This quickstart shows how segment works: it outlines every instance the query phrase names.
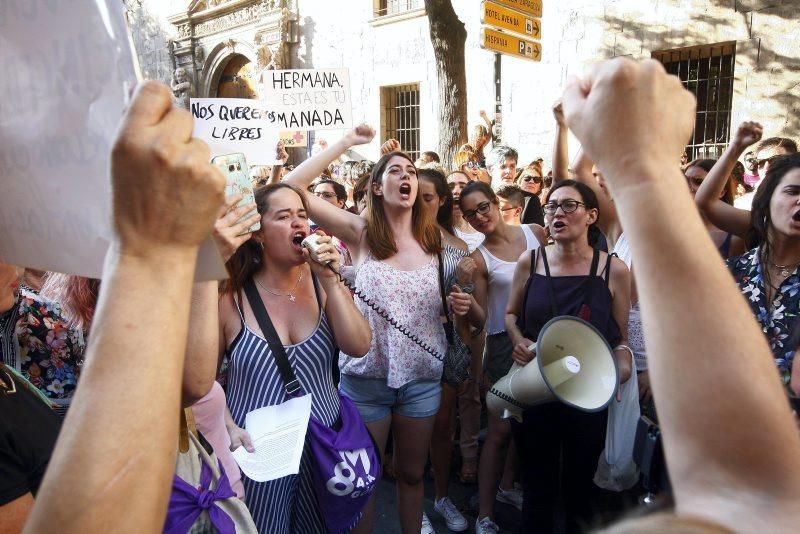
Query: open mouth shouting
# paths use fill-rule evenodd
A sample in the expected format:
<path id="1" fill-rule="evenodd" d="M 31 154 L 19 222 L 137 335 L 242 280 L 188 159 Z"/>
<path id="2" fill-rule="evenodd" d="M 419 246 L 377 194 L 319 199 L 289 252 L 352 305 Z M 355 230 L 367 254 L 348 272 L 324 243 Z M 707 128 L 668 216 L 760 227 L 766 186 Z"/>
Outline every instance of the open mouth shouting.
<path id="1" fill-rule="evenodd" d="M 800 223 L 800 209 L 793 214 L 792 219 L 795 223 L 796 222 Z"/>
<path id="2" fill-rule="evenodd" d="M 411 196 L 412 189 L 410 184 L 408 183 L 404 183 L 400 185 L 399 189 L 400 195 L 402 200 L 409 200 Z"/>
<path id="3" fill-rule="evenodd" d="M 551 225 L 554 232 L 557 232 L 565 228 L 566 228 L 567 224 L 564 221 L 560 220 L 556 220 Z"/>
<path id="4" fill-rule="evenodd" d="M 296 231 L 292 236 L 292 243 L 298 250 L 302 251 L 302 242 L 308 234 L 304 231 Z"/>

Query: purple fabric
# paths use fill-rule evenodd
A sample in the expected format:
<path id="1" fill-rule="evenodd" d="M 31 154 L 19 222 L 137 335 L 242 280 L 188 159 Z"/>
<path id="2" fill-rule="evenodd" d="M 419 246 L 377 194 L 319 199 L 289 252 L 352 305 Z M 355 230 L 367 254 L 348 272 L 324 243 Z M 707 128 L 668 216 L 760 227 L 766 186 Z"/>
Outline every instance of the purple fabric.
<path id="1" fill-rule="evenodd" d="M 212 524 L 220 534 L 236 534 L 235 522 L 214 502 L 237 497 L 230 484 L 220 461 L 219 468 L 221 473 L 216 489 L 210 490 L 212 472 L 210 466 L 204 462 L 200 455 L 201 474 L 199 487 L 195 488 L 178 476 L 174 476 L 173 483 L 164 530 L 168 534 L 184 534 L 190 530 L 192 526 L 203 511 L 207 511 Z"/>
<path id="2" fill-rule="evenodd" d="M 351 529 L 359 519 L 361 512 L 380 479 L 380 458 L 374 442 L 353 402 L 340 393 L 340 415 L 341 427 L 338 431 L 328 427 L 312 416 L 309 425 L 309 444 L 313 461 L 315 492 L 321 513 L 329 533 L 338 534 Z"/>

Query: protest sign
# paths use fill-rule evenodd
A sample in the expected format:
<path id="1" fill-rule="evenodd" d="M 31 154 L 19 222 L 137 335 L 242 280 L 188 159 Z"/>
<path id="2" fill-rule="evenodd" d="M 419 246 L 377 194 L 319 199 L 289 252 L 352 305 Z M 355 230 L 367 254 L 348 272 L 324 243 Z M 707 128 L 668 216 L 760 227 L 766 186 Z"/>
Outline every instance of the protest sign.
<path id="1" fill-rule="evenodd" d="M 276 115 L 278 126 L 283 130 L 304 130 L 348 129 L 352 127 L 351 94 L 348 69 L 332 69 L 320 70 L 300 69 L 298 70 L 264 70 L 261 75 L 260 93 L 265 103 Z"/>
<path id="2" fill-rule="evenodd" d="M 211 157 L 239 152 L 244 153 L 247 163 L 253 165 L 271 165 L 277 163 L 276 155 L 276 147 L 279 140 L 279 134 L 274 113 L 268 113 L 260 101 L 248 99 L 226 98 L 192 98 L 189 103 L 194 120 L 193 135 L 205 141 L 211 148 Z"/>
<path id="3" fill-rule="evenodd" d="M 128 90 L 137 79 L 121 1 L 99 0 L 95 2 L 32 2 L 28 0 L 2 0 L 0 11 L 0 61 L 6 73 L 0 80 L 0 173 L 3 182 L 0 197 L 0 261 L 26 267 L 99 278 L 111 237 L 110 149 L 122 115 Z M 225 277 L 224 267 L 213 245 L 205 244 L 198 265 L 198 280 Z"/>

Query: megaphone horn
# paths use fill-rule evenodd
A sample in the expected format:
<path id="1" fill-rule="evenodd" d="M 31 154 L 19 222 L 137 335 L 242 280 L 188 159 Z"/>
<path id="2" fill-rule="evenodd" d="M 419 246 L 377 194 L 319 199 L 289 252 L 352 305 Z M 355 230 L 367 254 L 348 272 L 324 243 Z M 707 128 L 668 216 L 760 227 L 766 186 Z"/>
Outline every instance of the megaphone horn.
<path id="1" fill-rule="evenodd" d="M 507 375 L 502 378 L 492 387 L 487 395 L 487 406 L 491 413 L 499 417 L 522 420 L 522 413 L 526 408 L 556 399 L 575 408 L 590 412 L 604 409 L 613 397 L 617 386 L 618 369 L 612 350 L 604 338 L 593 325 L 579 318 L 571 316 L 560 316 L 549 321 L 540 331 L 536 345 L 536 364 L 521 366 L 515 363 Z"/>

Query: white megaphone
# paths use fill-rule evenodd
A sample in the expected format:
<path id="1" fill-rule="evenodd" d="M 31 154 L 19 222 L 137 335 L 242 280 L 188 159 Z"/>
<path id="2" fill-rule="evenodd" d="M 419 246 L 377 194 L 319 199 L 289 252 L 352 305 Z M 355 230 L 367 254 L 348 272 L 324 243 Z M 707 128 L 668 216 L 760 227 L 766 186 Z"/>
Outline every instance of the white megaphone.
<path id="1" fill-rule="evenodd" d="M 522 422 L 522 412 L 529 407 L 556 400 L 587 412 L 599 411 L 605 408 L 614 396 L 618 383 L 618 372 L 616 360 L 610 347 L 605 339 L 594 326 L 579 318 L 571 316 L 560 316 L 551 320 L 541 329 L 535 346 L 536 352 L 535 362 L 524 366 L 514 363 L 509 373 L 495 383 L 486 396 L 487 409 L 493 414 L 504 419 L 512 418 Z"/>

